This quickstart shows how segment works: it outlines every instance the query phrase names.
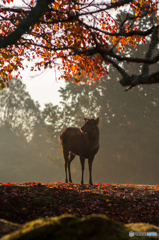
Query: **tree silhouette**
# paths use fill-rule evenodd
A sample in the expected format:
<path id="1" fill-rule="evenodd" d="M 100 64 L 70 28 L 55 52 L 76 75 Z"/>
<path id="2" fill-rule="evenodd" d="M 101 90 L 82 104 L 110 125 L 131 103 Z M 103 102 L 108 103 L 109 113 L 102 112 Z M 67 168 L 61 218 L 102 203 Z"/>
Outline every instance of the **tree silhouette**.
<path id="1" fill-rule="evenodd" d="M 59 181 L 62 179 L 63 165 L 62 156 L 60 161 L 61 150 L 57 140 L 55 137 L 50 139 L 50 135 L 55 136 L 54 129 L 52 132 L 48 132 L 47 126 L 44 120 L 44 116 L 40 110 L 38 102 L 34 102 L 26 90 L 24 85 L 20 79 L 12 79 L 11 85 L 9 89 L 5 89 L 0 92 L 0 163 L 0 174 L 1 182 L 5 182 L 44 181 L 44 182 L 51 181 Z"/>
<path id="2" fill-rule="evenodd" d="M 9 89 L 4 89 L 4 90 L 0 92 L 0 125 L 6 125 L 6 124 L 19 135 L 22 135 L 30 139 L 32 135 L 33 128 L 35 124 L 36 123 L 40 121 L 40 112 L 38 103 L 34 103 L 29 94 L 25 89 L 25 86 L 20 79 L 13 78 Z"/>

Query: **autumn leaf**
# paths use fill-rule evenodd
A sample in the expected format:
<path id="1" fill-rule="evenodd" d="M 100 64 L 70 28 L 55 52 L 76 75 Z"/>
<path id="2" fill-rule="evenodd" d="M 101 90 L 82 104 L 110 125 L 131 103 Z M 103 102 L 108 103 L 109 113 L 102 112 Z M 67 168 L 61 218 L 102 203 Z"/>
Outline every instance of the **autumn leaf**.
<path id="1" fill-rule="evenodd" d="M 31 0 L 30 5 L 33 6 L 34 4 L 34 0 Z"/>
<path id="2" fill-rule="evenodd" d="M 9 75 L 9 80 L 13 79 L 12 78 L 12 75 L 10 73 Z"/>
<path id="3" fill-rule="evenodd" d="M 58 27 L 56 23 L 54 26 L 54 29 L 56 32 Z"/>
<path id="4" fill-rule="evenodd" d="M 75 68 L 74 64 L 71 68 L 72 71 L 74 72 L 76 68 Z"/>

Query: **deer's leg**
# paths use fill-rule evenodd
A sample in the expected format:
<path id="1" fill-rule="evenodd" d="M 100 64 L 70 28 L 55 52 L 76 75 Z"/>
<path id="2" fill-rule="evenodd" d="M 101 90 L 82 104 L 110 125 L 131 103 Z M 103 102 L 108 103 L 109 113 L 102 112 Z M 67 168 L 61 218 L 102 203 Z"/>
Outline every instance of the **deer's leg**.
<path id="1" fill-rule="evenodd" d="M 64 147 L 63 149 L 63 153 L 65 164 L 64 162 L 65 172 L 65 182 L 67 183 L 68 182 L 67 175 L 67 171 L 68 161 L 68 157 L 69 153 Z"/>
<path id="2" fill-rule="evenodd" d="M 80 155 L 81 168 L 82 172 L 81 177 L 81 183 L 83 186 L 83 178 L 84 170 L 85 158 L 81 156 Z"/>
<path id="3" fill-rule="evenodd" d="M 72 182 L 71 173 L 70 169 L 70 165 L 72 161 L 75 157 L 75 155 L 71 153 L 69 153 L 68 166 L 69 180 L 69 182 L 73 183 Z"/>
<path id="4" fill-rule="evenodd" d="M 94 157 L 92 157 L 88 159 L 89 173 L 89 184 L 92 185 L 93 185 L 92 180 L 92 164 Z"/>

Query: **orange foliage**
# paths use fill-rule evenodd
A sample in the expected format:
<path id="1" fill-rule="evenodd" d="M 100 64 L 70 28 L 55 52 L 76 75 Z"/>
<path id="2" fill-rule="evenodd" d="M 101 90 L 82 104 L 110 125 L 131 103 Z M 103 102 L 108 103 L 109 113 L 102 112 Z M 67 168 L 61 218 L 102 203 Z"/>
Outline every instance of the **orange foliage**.
<path id="1" fill-rule="evenodd" d="M 107 71 L 107 65 L 109 62 L 103 59 L 101 52 L 107 56 L 107 52 L 112 45 L 122 54 L 124 50 L 124 46 L 130 44 L 136 47 L 136 43 L 141 41 L 145 43 L 145 37 L 137 35 L 125 36 L 125 33 L 128 33 L 132 31 L 140 31 L 137 27 L 137 22 L 145 10 L 150 17 L 153 13 L 157 14 L 157 1 L 153 0 L 146 1 L 148 0 L 131 1 L 129 11 L 134 12 L 134 19 L 132 25 L 127 21 L 123 22 L 123 36 L 118 35 L 120 26 L 120 22 L 105 10 L 92 14 L 88 12 L 93 11 L 89 6 L 89 1 L 83 0 L 77 1 L 76 3 L 68 0 L 56 0 L 51 3 L 45 13 L 40 18 L 38 22 L 32 26 L 30 28 L 27 36 L 23 35 L 16 43 L 17 44 L 9 45 L 5 48 L 0 50 L 0 76 L 5 81 L 12 78 L 11 73 L 20 69 L 23 69 L 23 60 L 26 59 L 29 61 L 35 58 L 32 70 L 41 70 L 42 67 L 48 67 L 52 68 L 57 62 L 57 58 L 61 58 L 62 65 L 59 65 L 58 69 L 63 71 L 64 75 L 62 73 L 61 77 L 68 81 L 70 77 L 74 77 L 76 83 L 78 83 L 85 77 L 89 77 L 95 81 L 99 80 L 99 76 L 104 76 Z M 14 0 L 2 0 L 4 7 L 1 6 L 0 13 L 3 18 L 0 28 L 0 38 L 5 37 L 14 32 L 26 15 L 26 11 L 22 7 L 21 11 L 12 11 L 12 9 L 8 10 L 5 6 L 6 3 L 11 4 Z M 36 1 L 32 0 L 30 2 L 30 9 L 36 6 Z M 87 13 L 83 11 L 84 7 L 88 11 Z M 114 0 L 112 4 L 119 2 Z"/>

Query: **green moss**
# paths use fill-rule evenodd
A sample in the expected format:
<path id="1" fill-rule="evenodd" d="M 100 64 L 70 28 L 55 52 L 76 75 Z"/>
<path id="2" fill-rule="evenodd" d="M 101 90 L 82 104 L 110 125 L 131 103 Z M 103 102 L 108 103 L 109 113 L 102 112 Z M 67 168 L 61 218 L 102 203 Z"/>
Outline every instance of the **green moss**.
<path id="1" fill-rule="evenodd" d="M 145 230 L 157 231 L 157 227 L 147 224 L 146 228 L 144 228 L 145 224 L 138 223 L 134 224 L 129 224 L 123 225 L 117 222 L 111 220 L 105 216 L 101 215 L 91 215 L 81 219 L 76 217 L 72 215 L 61 215 L 63 216 L 35 220 L 27 223 L 14 232 L 5 236 L 0 239 L 3 240 L 53 240 L 51 239 L 58 240 L 107 240 L 105 239 L 114 240 L 126 240 L 130 239 L 129 234 L 129 230 L 136 231 L 147 231 Z M 133 240 L 141 239 L 139 240 L 150 239 L 155 239 L 151 237 L 145 238 L 147 237 L 135 237 L 134 235 Z"/>
<path id="2" fill-rule="evenodd" d="M 4 235 L 14 231 L 18 229 L 18 227 L 19 229 L 21 225 L 20 224 L 16 224 L 11 222 L 5 221 L 7 220 L 0 219 L 0 238 Z"/>
<path id="3" fill-rule="evenodd" d="M 126 227 L 131 228 L 132 231 L 137 232 L 157 232 L 158 236 L 159 234 L 159 227 L 155 226 L 151 224 L 145 223 L 131 223 L 129 224 L 125 224 Z"/>

